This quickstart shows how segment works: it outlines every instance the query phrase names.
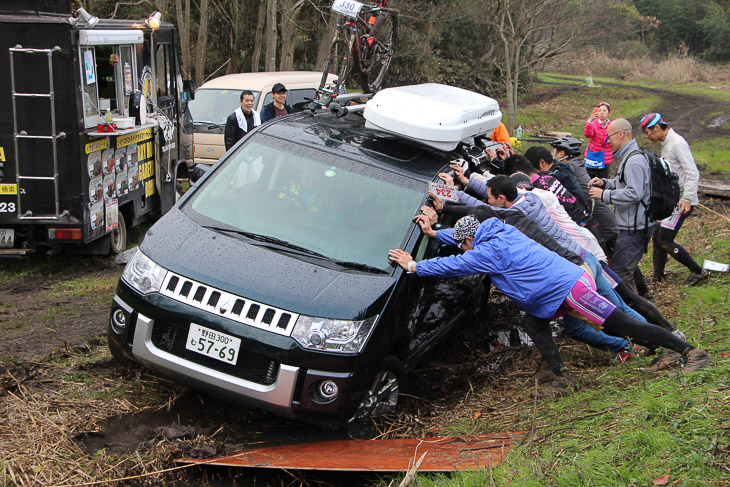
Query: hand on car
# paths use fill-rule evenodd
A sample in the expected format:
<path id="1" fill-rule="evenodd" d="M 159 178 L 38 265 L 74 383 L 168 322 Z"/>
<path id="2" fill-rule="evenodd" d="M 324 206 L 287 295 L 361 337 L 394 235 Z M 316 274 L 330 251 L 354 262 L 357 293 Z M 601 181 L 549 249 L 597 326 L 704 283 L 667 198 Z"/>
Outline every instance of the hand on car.
<path id="1" fill-rule="evenodd" d="M 431 223 L 428 216 L 424 215 L 417 215 L 414 220 L 420 227 L 423 233 L 431 237 L 436 237 L 436 231 L 432 228 Z"/>
<path id="2" fill-rule="evenodd" d="M 401 266 L 403 269 L 408 270 L 407 266 L 409 262 L 413 261 L 413 260 L 410 254 L 400 249 L 390 249 L 389 252 L 389 259 L 394 262 Z"/>
<path id="3" fill-rule="evenodd" d="M 443 200 L 436 195 L 432 192 L 428 191 L 430 192 L 428 194 L 432 197 L 433 201 L 433 207 L 436 212 L 440 213 L 443 209 Z"/>
<path id="4" fill-rule="evenodd" d="M 438 215 L 436 211 L 432 207 L 425 205 L 424 204 L 421 208 L 422 213 L 428 217 L 431 224 L 432 225 L 438 222 Z"/>
<path id="5" fill-rule="evenodd" d="M 450 186 L 454 186 L 454 180 L 452 176 L 446 173 L 440 173 L 439 172 L 438 177 L 443 180 L 445 184 Z"/>
<path id="6" fill-rule="evenodd" d="M 491 161 L 497 158 L 497 152 L 493 149 L 489 149 L 485 150 L 485 152 L 487 155 L 489 159 L 489 161 Z"/>
<path id="7" fill-rule="evenodd" d="M 451 164 L 448 166 L 454 170 L 454 179 L 465 186 L 469 184 L 469 179 L 464 176 L 464 169 L 458 164 Z"/>

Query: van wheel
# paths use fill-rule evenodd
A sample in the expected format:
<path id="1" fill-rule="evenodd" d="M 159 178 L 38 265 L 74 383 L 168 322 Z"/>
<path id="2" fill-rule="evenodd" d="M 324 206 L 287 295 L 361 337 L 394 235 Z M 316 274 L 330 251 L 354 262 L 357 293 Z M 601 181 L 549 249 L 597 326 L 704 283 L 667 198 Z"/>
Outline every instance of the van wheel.
<path id="1" fill-rule="evenodd" d="M 127 230 L 125 220 L 121 211 L 118 214 L 118 226 L 110 233 L 110 251 L 112 255 L 116 255 L 126 250 L 127 242 Z"/>
<path id="2" fill-rule="evenodd" d="M 375 373 L 372 384 L 365 397 L 358 407 L 350 422 L 369 417 L 381 415 L 385 413 L 394 411 L 397 406 L 400 393 L 404 390 L 406 383 L 406 375 L 404 365 L 395 357 L 391 355 L 386 357 Z"/>

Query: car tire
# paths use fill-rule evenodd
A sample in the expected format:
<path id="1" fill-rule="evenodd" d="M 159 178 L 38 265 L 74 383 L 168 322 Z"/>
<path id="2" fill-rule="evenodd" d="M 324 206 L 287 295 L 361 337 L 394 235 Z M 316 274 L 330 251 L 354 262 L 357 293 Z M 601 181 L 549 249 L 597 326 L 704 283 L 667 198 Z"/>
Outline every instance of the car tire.
<path id="1" fill-rule="evenodd" d="M 109 330 L 108 329 L 107 334 L 108 347 L 110 351 L 113 358 L 121 365 L 125 367 L 128 367 L 134 364 L 134 362 L 126 357 L 123 353 L 122 346 L 112 337 L 113 331 Z"/>
<path id="2" fill-rule="evenodd" d="M 126 250 L 127 242 L 127 229 L 125 220 L 122 212 L 118 211 L 118 225 L 110 234 L 110 251 L 111 255 L 117 255 Z"/>
<path id="3" fill-rule="evenodd" d="M 402 363 L 394 356 L 388 355 L 376 369 L 376 371 L 372 377 L 372 381 L 367 393 L 356 410 L 350 422 L 361 420 L 380 415 L 384 413 L 395 411 L 398 405 L 399 395 L 405 389 L 406 383 L 406 372 Z"/>

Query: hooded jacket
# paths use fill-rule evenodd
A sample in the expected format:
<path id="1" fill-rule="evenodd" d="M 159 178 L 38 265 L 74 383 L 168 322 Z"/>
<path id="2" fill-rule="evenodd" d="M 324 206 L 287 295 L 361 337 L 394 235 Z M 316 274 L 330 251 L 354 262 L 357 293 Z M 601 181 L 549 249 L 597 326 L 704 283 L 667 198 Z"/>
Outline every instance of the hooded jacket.
<path id="1" fill-rule="evenodd" d="M 584 136 L 588 137 L 589 143 L 584 154 L 584 156 L 589 152 L 595 152 L 604 151 L 604 162 L 607 167 L 613 160 L 613 151 L 611 145 L 607 144 L 606 138 L 608 134 L 607 135 L 608 120 L 604 126 L 597 117 L 591 122 L 586 121 L 584 128 Z"/>
<path id="2" fill-rule="evenodd" d="M 519 230 L 495 218 L 491 218 L 484 221 L 478 228 L 473 241 L 473 249 L 458 255 L 440 257 L 418 262 L 416 266 L 416 273 L 420 276 L 433 276 L 450 277 L 486 274 L 500 291 L 528 313 L 539 318 L 549 319 L 555 315 L 569 293 L 583 273 L 583 269 L 571 263 L 522 234 Z"/>

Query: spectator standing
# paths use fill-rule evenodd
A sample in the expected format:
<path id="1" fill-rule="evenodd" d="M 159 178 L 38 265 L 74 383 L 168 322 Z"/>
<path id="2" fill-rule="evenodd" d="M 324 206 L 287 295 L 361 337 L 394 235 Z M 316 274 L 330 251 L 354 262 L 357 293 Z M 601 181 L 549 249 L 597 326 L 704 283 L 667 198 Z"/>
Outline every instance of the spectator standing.
<path id="1" fill-rule="evenodd" d="M 640 126 L 646 137 L 653 142 L 661 142 L 662 146 L 661 156 L 669 162 L 673 171 L 678 175 L 680 180 L 681 194 L 679 203 L 672 215 L 656 225 L 653 235 L 653 277 L 655 281 L 662 281 L 664 277 L 664 270 L 669 255 L 689 269 L 691 273 L 689 280 L 690 285 L 695 285 L 707 278 L 707 272 L 703 270 L 685 249 L 674 241 L 685 219 L 691 215 L 695 206 L 699 203 L 697 193 L 699 178 L 699 172 L 687 141 L 666 123 L 660 113 L 651 113 L 644 116 L 640 122 Z"/>
<path id="2" fill-rule="evenodd" d="M 226 152 L 241 139 L 247 133 L 255 127 L 261 125 L 261 118 L 258 112 L 253 109 L 255 99 L 253 93 L 248 90 L 244 90 L 240 96 L 240 107 L 235 110 L 227 119 L 224 134 L 224 140 Z"/>
<path id="3" fill-rule="evenodd" d="M 263 107 L 261 115 L 262 121 L 265 122 L 276 117 L 293 113 L 293 108 L 289 105 L 286 104 L 287 92 L 288 91 L 282 83 L 276 83 L 272 89 L 272 93 L 273 101 Z"/>
<path id="4" fill-rule="evenodd" d="M 610 258 L 610 266 L 635 292 L 634 272 L 647 248 L 649 235 L 654 223 L 646 209 L 650 201 L 650 168 L 645 156 L 640 152 L 637 142 L 632 136 L 632 128 L 628 120 L 622 118 L 615 120 L 608 125 L 607 139 L 620 163 L 617 175 L 614 179 L 594 178 L 590 181 L 589 195 L 607 204 L 613 204 L 615 209 L 616 223 L 619 233 L 613 253 Z"/>
<path id="5" fill-rule="evenodd" d="M 587 171 L 591 177 L 608 178 L 608 168 L 613 159 L 613 153 L 612 148 L 608 143 L 606 139 L 607 135 L 607 128 L 610 122 L 609 117 L 611 109 L 609 102 L 599 102 L 593 110 L 591 115 L 585 123 L 584 134 L 589 140 L 585 155 L 585 166 Z"/>

